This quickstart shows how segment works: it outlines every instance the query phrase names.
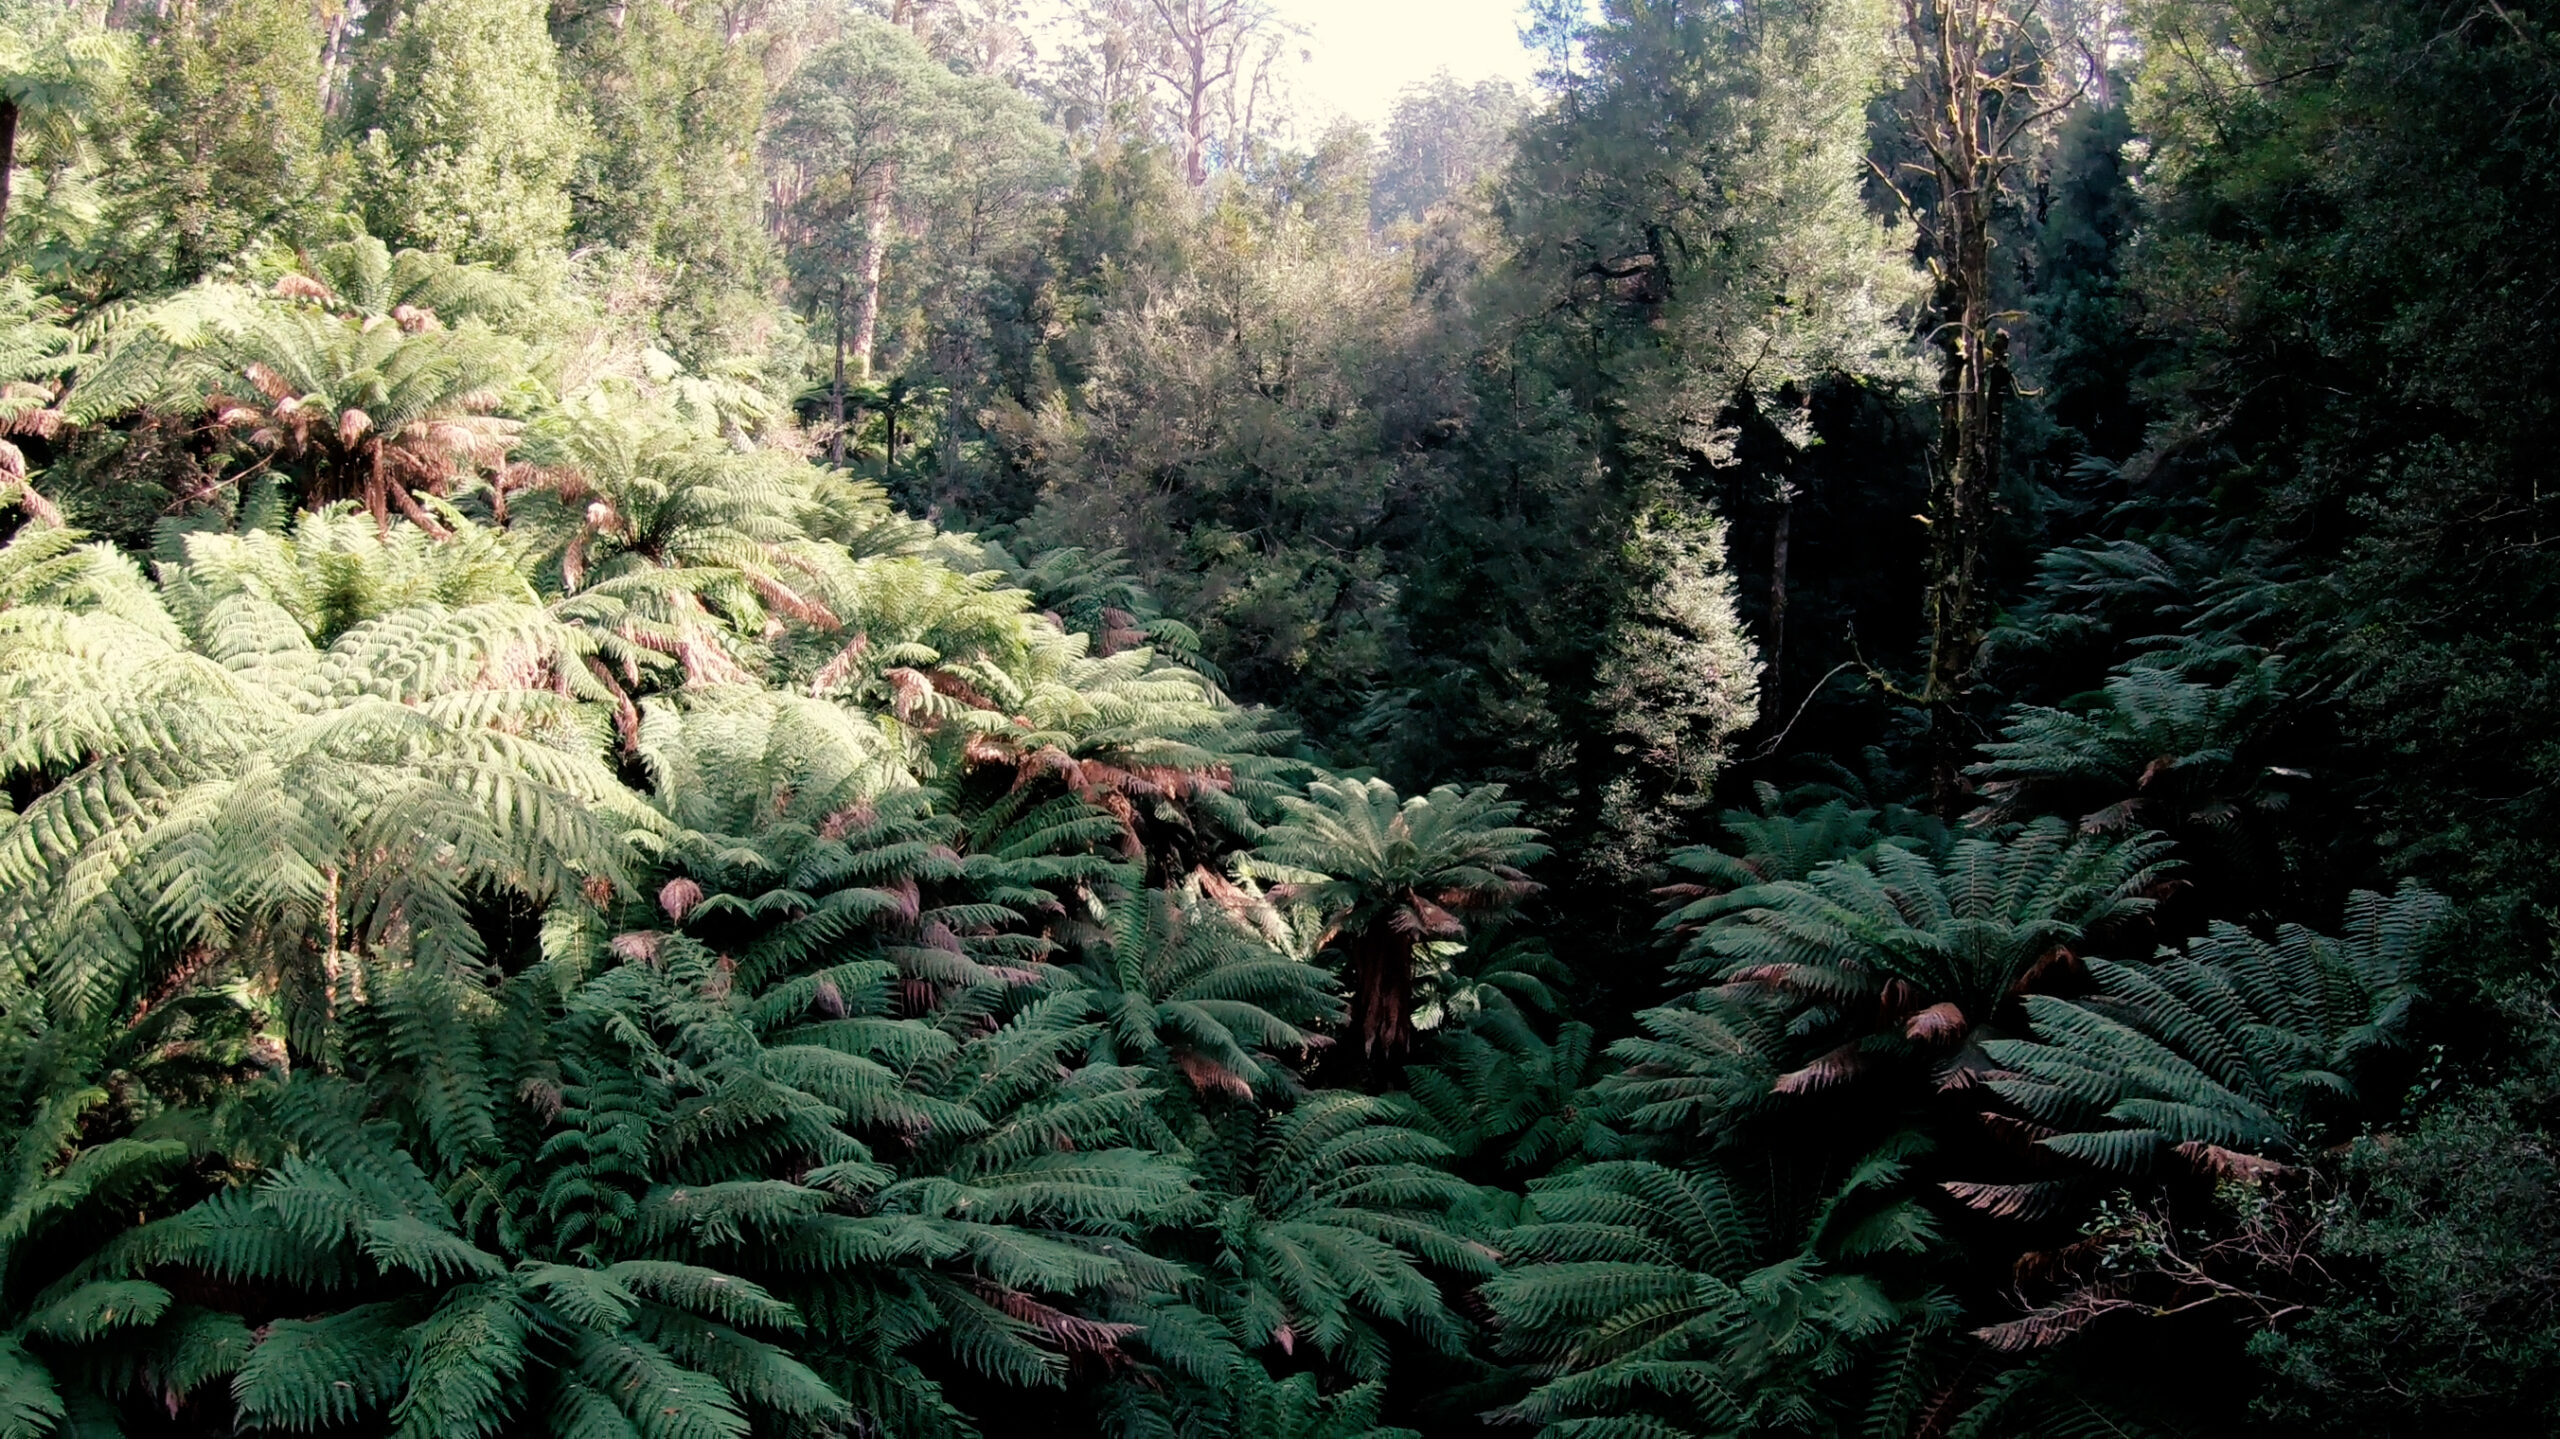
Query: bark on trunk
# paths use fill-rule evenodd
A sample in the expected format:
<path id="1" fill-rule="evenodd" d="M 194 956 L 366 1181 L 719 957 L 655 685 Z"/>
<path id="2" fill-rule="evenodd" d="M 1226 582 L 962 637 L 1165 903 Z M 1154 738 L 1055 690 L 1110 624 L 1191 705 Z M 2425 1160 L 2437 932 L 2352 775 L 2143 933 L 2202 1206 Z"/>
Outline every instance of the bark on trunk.
<path id="1" fill-rule="evenodd" d="M 319 101 L 324 116 L 334 119 L 342 112 L 343 99 L 338 77 L 345 53 L 345 43 L 353 17 L 352 4 L 341 4 L 328 21 L 322 55 Z"/>
<path id="2" fill-rule="evenodd" d="M 387 481 L 383 468 L 381 448 L 377 442 L 371 449 L 370 463 L 365 486 L 365 499 L 367 510 L 377 522 L 378 532 L 387 536 L 389 532 L 389 503 Z"/>
<path id="3" fill-rule="evenodd" d="M 1186 180 L 1193 189 L 1205 186 L 1208 175 L 1205 156 L 1208 122 L 1204 48 L 1195 43 L 1191 52 L 1191 84 L 1186 87 L 1185 137 L 1186 141 Z"/>
<path id="4" fill-rule="evenodd" d="M 1205 187 L 1209 174 L 1206 150 L 1214 122 L 1212 96 L 1219 86 L 1236 76 L 1238 59 L 1250 31 L 1259 23 L 1257 12 L 1233 0 L 1155 0 L 1152 7 L 1174 51 L 1150 70 L 1176 92 L 1185 152 L 1183 159 L 1185 181 L 1193 188 Z"/>
<path id="5" fill-rule="evenodd" d="M 834 359 L 831 407 L 834 432 L 830 445 L 830 462 L 840 467 L 845 461 L 846 387 L 846 361 L 847 339 L 845 324 L 846 285 L 840 277 L 836 287 L 834 310 Z"/>
<path id="6" fill-rule="evenodd" d="M 1987 308 L 1988 270 L 1986 242 L 1959 308 L 1968 321 L 1942 338 L 1939 454 L 1933 479 L 1928 610 L 1930 645 L 1923 699 L 1929 709 L 1932 738 L 1931 790 L 1939 812 L 1952 816 L 1963 804 L 1965 789 L 1960 767 L 1969 744 L 1958 711 L 1971 685 L 1985 630 L 1981 570 L 1996 506 L 2006 391 L 2009 385 L 2006 332 L 1992 330 L 1978 311 Z"/>
<path id="7" fill-rule="evenodd" d="M 942 473 L 947 482 L 957 477 L 963 413 L 960 407 L 957 387 L 945 393 L 942 439 L 939 447 Z"/>
<path id="8" fill-rule="evenodd" d="M 1934 341 L 1940 352 L 1939 431 L 1932 465 L 1925 607 L 1928 642 L 1926 670 L 1917 698 L 1930 718 L 1931 790 L 1941 812 L 1952 815 L 1965 799 L 1961 765 L 1969 741 L 1961 711 L 1973 680 L 1985 627 L 1984 554 L 1992 533 L 2001 468 L 2003 413 L 2010 384 L 2006 333 L 1999 329 L 1993 285 L 1991 225 L 1997 189 L 2019 161 L 2016 143 L 2046 97 L 2016 75 L 2014 54 L 1997 64 L 1990 59 L 2017 35 L 2020 23 L 2001 0 L 1904 0 L 1905 27 L 1921 81 L 1909 116 L 1927 157 L 1935 204 L 1925 215 L 1936 283 Z"/>
<path id="9" fill-rule="evenodd" d="M 862 270 L 862 289 L 853 344 L 854 361 L 858 377 L 867 384 L 871 378 L 880 303 L 880 287 L 886 251 L 896 173 L 895 165 L 885 166 L 868 196 Z"/>
<path id="10" fill-rule="evenodd" d="M 1998 475 L 2000 414 L 1997 377 L 2006 367 L 1993 348 L 2005 349 L 2005 338 L 1990 328 L 1989 206 L 1971 157 L 1959 146 L 1949 176 L 1953 187 L 1941 200 L 1950 247 L 1940 289 L 1940 347 L 1939 437 L 1930 510 L 1931 542 L 1927 612 L 1931 642 L 1923 697 L 1934 705 L 1950 702 L 1966 687 L 1980 642 L 1979 567 Z"/>
<path id="11" fill-rule="evenodd" d="M 5 225 L 12 192 L 15 143 L 19 119 L 19 106 L 13 101 L 0 100 L 0 238 L 5 238 Z"/>
<path id="12" fill-rule="evenodd" d="M 1793 485 L 1783 485 L 1771 545 L 1771 571 L 1763 713 L 1774 723 L 1784 722 L 1784 664 L 1788 594 L 1789 553 L 1793 502 L 1796 494 Z"/>

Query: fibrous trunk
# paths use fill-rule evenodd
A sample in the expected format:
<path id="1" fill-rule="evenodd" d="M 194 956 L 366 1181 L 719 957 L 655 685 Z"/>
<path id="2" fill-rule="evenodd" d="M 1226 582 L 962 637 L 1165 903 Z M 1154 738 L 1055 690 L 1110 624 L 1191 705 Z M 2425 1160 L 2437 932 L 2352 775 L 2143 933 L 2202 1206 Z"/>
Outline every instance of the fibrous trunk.
<path id="1" fill-rule="evenodd" d="M 1951 258 L 1947 283 L 1941 286 L 1939 436 L 1929 516 L 1931 531 L 1927 607 L 1930 643 L 1924 698 L 1936 705 L 1952 701 L 1967 685 L 1982 638 L 1980 567 L 1996 499 L 2005 393 L 2008 386 L 2007 337 L 1987 323 L 1988 245 L 1984 216 L 1958 216 L 1958 232 L 1965 249 Z M 1978 211 L 1978 198 L 1951 201 Z"/>
<path id="2" fill-rule="evenodd" d="M 1410 1015 L 1415 943 L 1382 922 L 1357 937 L 1350 948 L 1352 989 L 1351 1029 L 1364 1057 L 1374 1061 L 1408 1050 L 1414 1034 Z"/>

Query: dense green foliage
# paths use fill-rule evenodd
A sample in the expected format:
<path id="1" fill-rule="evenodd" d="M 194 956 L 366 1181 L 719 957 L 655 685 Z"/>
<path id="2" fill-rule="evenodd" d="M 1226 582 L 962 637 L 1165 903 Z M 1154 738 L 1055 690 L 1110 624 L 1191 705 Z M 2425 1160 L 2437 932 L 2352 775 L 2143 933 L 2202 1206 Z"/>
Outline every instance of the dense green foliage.
<path id="1" fill-rule="evenodd" d="M 0 1439 L 219 1434 L 1403 1439 L 1491 1431 L 1580 1439 L 2544 1432 L 2560 1424 L 2553 562 L 2560 50 L 2534 6 L 2184 0 L 2050 10 L 2004 0 L 1532 3 L 1540 93 L 1443 77 L 1400 98 L 1383 135 L 1295 128 L 1281 14 L 1257 3 L 1075 5 L 1049 52 L 998 2 L 2 4 L 0 42 Z"/>

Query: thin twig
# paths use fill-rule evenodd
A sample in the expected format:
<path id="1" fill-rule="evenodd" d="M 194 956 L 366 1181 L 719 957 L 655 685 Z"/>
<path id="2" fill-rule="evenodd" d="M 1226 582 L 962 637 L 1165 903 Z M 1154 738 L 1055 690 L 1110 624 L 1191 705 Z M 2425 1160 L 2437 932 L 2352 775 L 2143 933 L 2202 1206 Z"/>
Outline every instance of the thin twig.
<path id="1" fill-rule="evenodd" d="M 1749 758 L 1754 762 L 1771 758 L 1829 680 L 1848 670 L 1860 667 L 1861 660 L 1844 661 L 1828 672 L 1811 688 L 1786 726 L 1763 747 Z"/>

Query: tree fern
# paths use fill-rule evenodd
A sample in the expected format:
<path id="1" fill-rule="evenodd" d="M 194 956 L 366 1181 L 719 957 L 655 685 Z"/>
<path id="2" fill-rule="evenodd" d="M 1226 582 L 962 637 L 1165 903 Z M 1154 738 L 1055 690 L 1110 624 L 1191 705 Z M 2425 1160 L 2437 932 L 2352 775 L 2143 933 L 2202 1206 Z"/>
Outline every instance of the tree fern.
<path id="1" fill-rule="evenodd" d="M 104 602 L 68 587 L 0 610 L 0 689 L 10 696 L 0 767 L 38 780 L 39 795 L 0 830 L 0 870 L 11 890 L 6 956 L 72 1007 L 96 1013 L 177 977 L 200 981 L 196 956 L 261 974 L 302 1022 L 343 1000 L 381 950 L 456 970 L 484 962 L 468 896 L 488 885 L 539 901 L 621 872 L 625 833 L 654 824 L 604 765 L 582 638 L 531 604 L 409 605 L 351 625 L 321 649 L 283 607 L 245 591 L 208 604 L 185 632 L 133 573 L 91 566 L 78 583 L 114 594 Z"/>
<path id="2" fill-rule="evenodd" d="M 1109 901 L 1101 934 L 1083 947 L 1083 959 L 1069 969 L 1103 1022 L 1113 1052 L 1124 1062 L 1166 1065 L 1178 1069 L 1195 1087 L 1248 1095 L 1276 1084 L 1286 1073 L 1282 1056 L 1311 1050 L 1317 1025 L 1340 1017 L 1322 970 L 1272 946 L 1218 904 L 1197 878 L 1179 890 L 1149 889 Z"/>
<path id="3" fill-rule="evenodd" d="M 1207 1304 L 1241 1349 L 1287 1356 L 1303 1346 L 1360 1378 L 1382 1374 L 1390 1332 L 1401 1331 L 1444 1351 L 1459 1348 L 1467 1332 L 1432 1275 L 1478 1280 L 1494 1272 L 1493 1250 L 1463 1232 L 1461 1216 L 1472 1190 L 1441 1167 L 1447 1147 L 1418 1128 L 1398 1102 L 1323 1091 L 1280 1113 L 1232 1115 L 1200 1159 L 1214 1207 L 1205 1217 Z"/>
<path id="4" fill-rule="evenodd" d="M 192 1167 L 218 1152 L 214 1124 L 192 1102 L 256 1069 L 258 1016 L 228 995 L 177 998 L 119 1024 L 54 1023 L 37 997 L 22 992 L 8 1005 L 5 1092 L 14 1138 L 0 1162 L 0 1432 L 46 1435 L 100 1421 L 101 1389 L 159 1379 L 158 1392 L 180 1397 L 235 1367 L 246 1329 L 180 1300 L 168 1286 L 142 1274 L 103 1272 L 90 1257 L 130 1228 L 134 1213 L 184 1203 L 196 1186 Z"/>
<path id="5" fill-rule="evenodd" d="M 394 509 L 432 534 L 447 526 L 420 498 L 454 492 L 502 462 L 520 425 L 497 412 L 525 366 L 521 344 L 474 317 L 449 326 L 431 310 L 404 302 L 383 313 L 368 313 L 313 276 L 296 274 L 265 290 L 212 281 L 138 313 L 113 336 L 97 362 L 84 368 L 71 415 L 88 424 L 140 408 L 204 416 L 261 461 L 298 475 L 307 505 L 356 500 L 385 528 Z M 410 266 L 421 277 L 433 262 Z"/>
<path id="6" fill-rule="evenodd" d="M 2039 995 L 2028 1002 L 2037 1038 L 1993 1041 L 1986 1049 L 2008 1073 L 1990 1080 L 1990 1088 L 2052 1131 L 2039 1142 L 2047 1149 L 2102 1170 L 2140 1174 L 2175 1151 L 2214 1173 L 2232 1167 L 2228 1154 L 2285 1161 L 2297 1157 L 2362 1098 L 2358 1084 L 2376 1056 L 2402 1039 L 2418 989 L 2418 968 L 2449 913 L 2444 899 L 2410 884 L 2391 897 L 2360 891 L 2348 903 L 2344 937 L 2332 940 L 2300 926 L 2280 926 L 2272 943 L 2226 923 L 2156 964 L 2090 963 L 2100 993 L 2082 1001 Z M 1999 1190 L 1975 1194 L 1978 1203 L 1996 1203 Z"/>
<path id="7" fill-rule="evenodd" d="M 1364 1054 L 1377 1055 L 1408 1049 L 1412 1040 L 1416 957 L 1429 942 L 1463 940 L 1469 910 L 1505 911 L 1534 889 L 1522 869 L 1548 853 L 1534 831 L 1515 825 L 1520 809 L 1495 785 L 1470 791 L 1450 786 L 1404 801 L 1384 781 L 1315 781 L 1303 797 L 1280 800 L 1284 818 L 1266 832 L 1251 860 L 1257 871 L 1288 882 L 1290 893 L 1327 915 L 1346 952 L 1354 1035 Z"/>
<path id="8" fill-rule="evenodd" d="M 1808 877 L 1747 886 L 1681 909 L 1673 922 L 1699 926 L 1682 951 L 1679 969 L 1717 982 L 1693 1003 L 1729 1034 L 1764 1027 L 1750 1017 L 1772 1003 L 1784 1010 L 1790 1064 L 1772 1083 L 1780 1093 L 1809 1093 L 1846 1081 L 1871 1064 L 1927 1056 L 1946 1074 L 1978 1066 L 1979 1042 L 2014 1022 L 2014 1005 L 2056 966 L 2067 964 L 2094 940 L 2144 914 L 2165 867 L 2165 846 L 2148 838 L 2115 841 L 2075 834 L 2058 820 L 2043 820 L 2004 839 L 1956 840 L 1940 858 L 1889 843 L 1818 867 Z"/>
<path id="9" fill-rule="evenodd" d="M 1973 768 L 1986 801 L 1981 817 L 1999 821 L 2044 811 L 2072 815 L 2085 832 L 2117 834 L 2153 827 L 2174 837 L 2197 858 L 2207 897 L 2272 907 L 2300 878 L 2311 853 L 2303 826 L 2318 824 L 2316 815 L 2295 813 L 2320 793 L 2304 755 L 2310 742 L 2286 659 L 2249 647 L 2189 647 L 2187 652 L 2129 664 L 2111 674 L 2100 692 L 2064 708 L 2021 706 Z"/>
<path id="10" fill-rule="evenodd" d="M 1897 1385 L 1902 1353 L 1946 1326 L 1948 1306 L 1938 1295 L 1861 1270 L 1880 1256 L 1924 1250 L 1936 1236 L 1933 1224 L 1906 1195 L 1905 1161 L 1926 1143 L 1905 1134 L 1864 1159 L 1812 1213 L 1778 1233 L 1712 1164 L 1675 1168 L 1647 1161 L 1600 1162 L 1532 1185 L 1524 1221 L 1496 1240 L 1510 1261 L 1503 1275 L 1484 1286 L 1506 1351 L 1524 1363 L 1536 1387 L 1498 1417 L 1537 1424 L 1547 1434 L 1706 1435 L 1800 1432 L 1855 1423 L 1864 1389 Z"/>

